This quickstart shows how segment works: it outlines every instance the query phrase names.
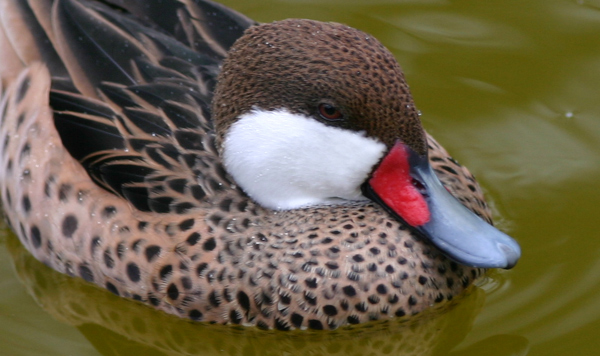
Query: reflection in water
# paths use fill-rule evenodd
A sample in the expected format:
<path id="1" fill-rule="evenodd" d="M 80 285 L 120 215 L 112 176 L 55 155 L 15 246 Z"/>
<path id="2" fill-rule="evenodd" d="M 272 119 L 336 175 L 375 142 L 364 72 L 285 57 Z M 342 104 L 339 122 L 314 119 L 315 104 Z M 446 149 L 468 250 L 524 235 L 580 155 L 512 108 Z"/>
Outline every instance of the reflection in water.
<path id="1" fill-rule="evenodd" d="M 583 325 L 594 321 L 600 319 L 600 292 L 600 259 L 597 259 L 591 267 L 577 278 L 573 280 L 571 285 L 564 292 L 556 296 L 538 308 L 538 315 L 549 315 L 559 310 L 566 310 L 565 315 L 561 315 L 561 323 L 549 323 L 533 331 L 531 335 L 538 340 L 543 341 L 547 341 L 561 336 L 578 329 Z M 559 276 L 554 283 L 556 283 L 565 276 Z M 571 305 L 575 303 L 575 308 Z"/>
<path id="2" fill-rule="evenodd" d="M 479 19 L 469 16 L 445 10 L 441 11 L 418 11 L 393 17 L 385 13 L 375 14 L 371 16 L 417 38 L 424 43 L 442 45 L 448 44 L 480 48 L 510 49 L 519 48 L 526 44 L 526 37 L 514 28 L 498 22 Z M 506 41 L 507 36 L 511 38 L 510 42 Z"/>
<path id="3" fill-rule="evenodd" d="M 6 241 L 17 273 L 29 292 L 44 309 L 58 320 L 75 326 L 104 354 L 140 354 L 149 355 L 165 353 L 173 355 L 215 354 L 244 355 L 407 355 L 445 355 L 465 337 L 486 296 L 480 288 L 474 287 L 465 296 L 432 311 L 410 320 L 379 322 L 335 331 L 315 332 L 310 331 L 288 332 L 263 331 L 253 327 L 249 328 L 202 324 L 180 319 L 152 309 L 144 305 L 117 297 L 104 290 L 78 279 L 65 276 L 46 267 L 35 259 L 22 247 L 17 238 L 11 234 Z M 138 343 L 135 347 L 131 345 L 132 340 Z"/>
<path id="4" fill-rule="evenodd" d="M 495 335 L 478 342 L 460 351 L 454 352 L 449 355 L 450 356 L 484 355 L 487 356 L 523 356 L 528 354 L 529 348 L 527 339 L 521 336 L 509 335 Z"/>
<path id="5" fill-rule="evenodd" d="M 573 273 L 573 267 L 568 265 L 556 266 L 540 274 L 537 281 L 526 288 L 512 294 L 504 293 L 500 290 L 490 297 L 487 303 L 492 312 L 488 312 L 477 319 L 476 327 L 485 328 L 524 335 L 530 340 L 536 343 L 543 343 L 558 339 L 571 333 L 579 331 L 588 324 L 592 324 L 600 319 L 600 256 L 597 256 L 583 273 Z M 560 293 L 554 292 L 557 286 L 561 286 Z M 594 251 L 598 255 L 600 251 Z"/>

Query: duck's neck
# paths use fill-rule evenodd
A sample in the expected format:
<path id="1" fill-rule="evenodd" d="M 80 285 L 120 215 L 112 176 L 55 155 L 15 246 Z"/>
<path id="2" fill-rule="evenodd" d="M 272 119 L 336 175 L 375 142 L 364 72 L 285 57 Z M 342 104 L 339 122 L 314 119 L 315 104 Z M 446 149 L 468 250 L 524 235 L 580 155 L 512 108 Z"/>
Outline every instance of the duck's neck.
<path id="1" fill-rule="evenodd" d="M 343 200 L 360 200 L 365 199 L 361 193 L 360 186 L 383 155 L 387 147 L 383 143 L 368 137 L 363 133 L 328 126 L 312 118 L 303 115 L 290 113 L 286 110 L 268 111 L 254 110 L 241 116 L 227 131 L 223 144 L 223 158 L 226 169 L 249 196 L 265 207 L 278 210 L 333 203 Z"/>

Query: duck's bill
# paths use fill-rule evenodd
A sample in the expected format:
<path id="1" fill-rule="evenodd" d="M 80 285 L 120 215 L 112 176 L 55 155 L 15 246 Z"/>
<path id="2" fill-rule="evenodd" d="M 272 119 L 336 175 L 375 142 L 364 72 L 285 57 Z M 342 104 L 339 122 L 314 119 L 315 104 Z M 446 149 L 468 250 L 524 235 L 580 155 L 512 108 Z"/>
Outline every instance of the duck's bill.
<path id="1" fill-rule="evenodd" d="M 464 206 L 446 190 L 433 171 L 426 157 L 420 156 L 407 146 L 398 142 L 382 161 L 369 181 L 363 185 L 363 194 L 381 205 L 393 215 L 410 226 L 418 233 L 429 240 L 450 258 L 464 265 L 475 267 L 510 269 L 516 265 L 521 253 L 518 243 L 509 236 L 489 224 Z"/>

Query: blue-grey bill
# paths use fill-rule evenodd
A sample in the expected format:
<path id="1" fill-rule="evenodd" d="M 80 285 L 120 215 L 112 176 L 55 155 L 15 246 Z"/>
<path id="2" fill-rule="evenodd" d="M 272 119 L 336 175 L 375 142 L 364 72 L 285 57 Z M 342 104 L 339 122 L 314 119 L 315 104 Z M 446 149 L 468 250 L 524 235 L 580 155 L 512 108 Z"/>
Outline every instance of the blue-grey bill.
<path id="1" fill-rule="evenodd" d="M 419 184 L 419 188 L 430 210 L 430 218 L 428 222 L 422 225 L 414 227 L 407 223 L 417 233 L 430 241 L 448 257 L 453 260 L 467 266 L 487 268 L 500 268 L 509 269 L 515 266 L 521 255 L 520 245 L 512 238 L 491 225 L 463 205 L 453 196 L 449 193 L 436 176 L 428 162 L 427 157 L 420 156 L 408 147 L 409 153 L 410 174 Z M 386 205 L 369 184 L 365 183 L 362 187 L 363 194 L 367 197 L 378 203 L 399 220 L 405 222 L 403 218 L 392 209 Z"/>

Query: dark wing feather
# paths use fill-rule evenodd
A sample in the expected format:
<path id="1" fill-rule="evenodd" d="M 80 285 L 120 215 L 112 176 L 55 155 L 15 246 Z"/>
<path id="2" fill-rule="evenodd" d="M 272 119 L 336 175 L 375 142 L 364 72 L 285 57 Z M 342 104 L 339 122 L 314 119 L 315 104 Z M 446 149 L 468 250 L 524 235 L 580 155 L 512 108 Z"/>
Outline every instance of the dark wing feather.
<path id="1" fill-rule="evenodd" d="M 56 1 L 53 13 L 53 22 L 58 40 L 65 46 L 76 61 L 66 61 L 67 67 L 72 74 L 75 66 L 86 74 L 86 78 L 90 86 L 96 86 L 101 82 L 106 81 L 128 85 L 138 84 L 132 69 L 131 58 L 147 57 L 151 55 L 142 46 L 132 42 L 121 29 L 109 22 L 85 2 L 67 1 Z"/>
<path id="2" fill-rule="evenodd" d="M 98 101 L 92 101 L 79 95 L 74 95 L 68 92 L 52 90 L 51 101 L 55 112 L 54 117 L 55 125 L 61 136 L 64 145 L 74 158 L 81 161 L 94 154 L 109 148 L 113 150 L 123 150 L 127 148 L 123 135 L 114 124 L 113 120 L 116 115 L 110 107 Z"/>
<path id="3" fill-rule="evenodd" d="M 160 28 L 171 36 L 195 51 L 219 58 L 223 57 L 231 46 L 241 35 L 245 29 L 257 23 L 242 15 L 220 4 L 205 0 L 190 0 L 186 1 L 172 0 L 157 1 L 137 0 L 107 0 L 107 2 L 120 6 L 144 21 Z"/>
<path id="4" fill-rule="evenodd" d="M 55 0 L 53 7 L 53 36 L 65 46 L 58 52 L 70 76 L 55 79 L 49 102 L 55 111 L 55 125 L 67 150 L 78 160 L 98 185 L 128 200 L 140 210 L 161 213 L 172 212 L 183 213 L 208 201 L 216 193 L 232 185 L 219 160 L 214 143 L 213 125 L 210 119 L 210 102 L 219 64 L 230 45 L 253 22 L 221 6 L 206 1 L 139 1 L 113 2 L 131 13 L 117 11 L 97 2 L 66 0 Z M 218 28 L 225 28 L 227 34 L 212 38 Z"/>

